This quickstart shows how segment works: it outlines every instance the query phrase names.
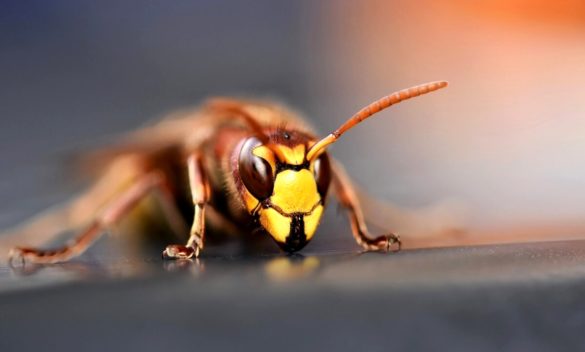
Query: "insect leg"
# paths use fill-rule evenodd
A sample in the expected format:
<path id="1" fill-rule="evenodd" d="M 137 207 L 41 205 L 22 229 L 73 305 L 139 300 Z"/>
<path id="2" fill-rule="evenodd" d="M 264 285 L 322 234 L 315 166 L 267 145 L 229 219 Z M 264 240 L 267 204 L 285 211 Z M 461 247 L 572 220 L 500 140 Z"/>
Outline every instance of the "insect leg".
<path id="1" fill-rule="evenodd" d="M 212 227 L 215 231 L 220 232 L 227 234 L 238 234 L 243 231 L 231 220 L 211 206 L 207 206 L 206 209 L 205 216 L 208 227 Z"/>
<path id="2" fill-rule="evenodd" d="M 131 187 L 110 203 L 99 216 L 98 215 L 83 232 L 68 242 L 63 247 L 53 250 L 46 250 L 24 247 L 16 247 L 11 250 L 9 256 L 12 263 L 18 258 L 23 262 L 29 261 L 35 263 L 53 263 L 65 261 L 81 254 L 96 240 L 103 234 L 104 230 L 113 225 L 131 210 L 141 200 L 150 192 L 161 187 L 165 184 L 164 175 L 154 172 L 142 177 Z"/>
<path id="3" fill-rule="evenodd" d="M 170 228 L 178 238 L 183 238 L 188 231 L 183 215 L 180 212 L 175 203 L 173 193 L 165 178 L 163 180 L 154 190 L 154 193 L 170 226 Z"/>
<path id="4" fill-rule="evenodd" d="M 188 241 L 185 245 L 181 245 L 175 244 L 167 246 L 163 253 L 163 258 L 168 259 L 187 259 L 199 256 L 200 252 L 204 247 L 205 223 L 205 205 L 208 203 L 210 195 L 210 187 L 204 170 L 202 165 L 201 154 L 195 153 L 188 157 L 187 162 L 190 188 L 194 207 L 194 218 Z"/>
<path id="5" fill-rule="evenodd" d="M 401 242 L 398 235 L 391 233 L 386 235 L 382 235 L 374 238 L 369 234 L 361 208 L 355 191 L 351 181 L 342 166 L 336 162 L 332 162 L 333 180 L 334 191 L 341 205 L 347 210 L 352 229 L 352 232 L 356 242 L 366 250 L 371 251 L 381 250 L 382 251 L 399 251 L 401 248 Z"/>

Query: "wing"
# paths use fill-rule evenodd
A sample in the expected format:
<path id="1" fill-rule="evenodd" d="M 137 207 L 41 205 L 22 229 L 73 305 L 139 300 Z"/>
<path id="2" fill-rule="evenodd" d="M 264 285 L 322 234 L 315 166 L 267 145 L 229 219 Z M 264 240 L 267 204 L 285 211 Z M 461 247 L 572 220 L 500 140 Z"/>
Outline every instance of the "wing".
<path id="1" fill-rule="evenodd" d="M 73 158 L 74 169 L 85 175 L 94 175 L 104 168 L 119 156 L 129 154 L 142 156 L 146 159 L 156 160 L 158 156 L 166 154 L 170 151 L 195 150 L 208 140 L 212 139 L 220 128 L 227 127 L 242 128 L 254 133 L 259 129 L 263 130 L 272 127 L 288 126 L 309 134 L 313 134 L 313 130 L 298 113 L 293 111 L 281 104 L 265 101 L 244 100 L 228 98 L 214 98 L 208 100 L 198 108 L 179 111 L 168 115 L 156 123 L 123 135 L 111 145 L 81 154 Z"/>
<path id="2" fill-rule="evenodd" d="M 159 156 L 174 150 L 180 150 L 189 139 L 194 144 L 201 143 L 214 126 L 214 117 L 203 113 L 197 109 L 176 112 L 165 117 L 156 123 L 122 135 L 109 145 L 75 155 L 71 160 L 70 164 L 76 172 L 80 172 L 83 176 L 97 176 L 110 164 L 123 155 L 141 156 L 145 159 L 155 159 Z"/>
<path id="3" fill-rule="evenodd" d="M 359 188 L 357 194 L 363 209 L 365 218 L 368 223 L 380 229 L 395 231 L 406 238 L 443 238 L 447 236 L 459 236 L 465 232 L 466 226 L 465 221 L 466 215 L 466 208 L 462 203 L 454 200 L 445 200 L 434 203 L 424 207 L 412 208 L 403 207 L 374 198 Z"/>

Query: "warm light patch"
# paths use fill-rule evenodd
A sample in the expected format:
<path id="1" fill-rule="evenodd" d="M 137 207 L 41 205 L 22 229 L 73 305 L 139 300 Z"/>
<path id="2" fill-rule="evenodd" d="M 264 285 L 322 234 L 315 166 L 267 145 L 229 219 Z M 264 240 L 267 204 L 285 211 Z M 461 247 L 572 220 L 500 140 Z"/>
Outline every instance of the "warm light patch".
<path id="1" fill-rule="evenodd" d="M 271 279 L 282 281 L 300 279 L 314 272 L 320 265 L 319 259 L 315 257 L 311 257 L 305 258 L 302 262 L 298 263 L 293 262 L 289 257 L 277 257 L 266 264 L 265 269 L 266 272 Z"/>

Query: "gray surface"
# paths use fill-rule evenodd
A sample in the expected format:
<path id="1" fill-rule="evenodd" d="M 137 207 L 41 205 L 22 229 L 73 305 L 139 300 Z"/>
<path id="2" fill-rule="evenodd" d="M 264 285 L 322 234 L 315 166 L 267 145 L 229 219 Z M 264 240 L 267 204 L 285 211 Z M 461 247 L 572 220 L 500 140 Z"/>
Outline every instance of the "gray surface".
<path id="1" fill-rule="evenodd" d="M 173 109 L 194 104 L 209 95 L 279 96 L 307 113 L 322 132 L 335 127 L 359 105 L 392 89 L 431 79 L 456 79 L 451 90 L 395 111 L 404 119 L 361 126 L 334 148 L 334 154 L 348 166 L 348 171 L 377 195 L 407 205 L 425 205 L 462 191 L 460 183 L 472 194 L 488 193 L 489 210 L 509 219 L 516 216 L 502 205 L 527 211 L 564 212 L 564 200 L 581 200 L 583 193 L 569 189 L 559 193 L 556 181 L 529 182 L 505 172 L 497 179 L 510 187 L 495 187 L 490 172 L 474 171 L 469 165 L 481 164 L 488 170 L 499 170 L 497 161 L 510 151 L 493 148 L 493 134 L 483 135 L 482 123 L 474 125 L 472 111 L 483 113 L 487 122 L 499 116 L 506 122 L 513 113 L 494 109 L 498 100 L 485 97 L 485 91 L 501 91 L 498 73 L 486 86 L 481 64 L 492 66 L 492 57 L 481 58 L 475 54 L 492 52 L 494 27 L 481 27 L 488 40 L 468 29 L 480 22 L 468 16 L 463 23 L 436 16 L 438 8 L 397 2 L 390 11 L 378 11 L 372 2 L 364 23 L 352 21 L 353 9 L 346 5 L 261 1 L 253 3 L 225 1 L 170 2 L 138 1 L 6 1 L 0 1 L 0 227 L 5 228 L 71 196 L 78 185 L 70 183 L 57 159 L 131 129 Z M 246 255 L 218 246 L 201 261 L 182 268 L 163 264 L 156 254 L 136 258 L 112 252 L 116 240 L 103 240 L 82 257 L 68 264 L 29 268 L 18 274 L 0 263 L 0 350 L 160 350 L 204 348 L 282 350 L 334 347 L 343 350 L 482 350 L 535 351 L 584 350 L 585 242 L 573 242 L 412 251 L 389 256 L 375 254 L 357 255 L 345 221 L 330 214 L 313 242 L 292 263 L 295 267 L 278 275 L 273 273 L 274 260 L 285 260 L 271 245 Z M 448 130 L 408 127 L 415 116 L 423 127 L 430 122 L 453 129 L 445 138 L 464 136 L 460 144 L 423 144 L 428 137 Z M 583 179 L 571 174 L 575 184 L 558 171 L 557 154 L 544 154 L 547 173 L 525 171 L 531 175 L 554 175 L 559 182 L 579 189 Z M 546 101 L 540 93 L 522 94 L 535 102 L 572 109 L 563 90 L 553 85 L 549 90 L 561 92 L 562 104 Z M 556 199 L 556 204 L 524 193 L 506 192 L 528 184 Z M 457 49 L 445 50 L 436 40 L 455 42 L 461 32 L 472 34 L 462 44 L 472 55 Z M 527 74 L 546 72 L 568 91 L 563 74 L 551 70 L 565 65 L 547 64 Z M 546 52 L 568 53 L 541 47 L 542 35 L 535 35 L 530 58 Z M 365 53 L 357 43 L 361 29 L 377 50 Z M 449 116 L 459 116 L 478 128 L 460 131 Z M 428 26 L 430 17 L 454 28 L 435 36 L 438 27 Z M 487 212 L 475 211 L 473 217 L 491 225 Z M 389 72 L 368 72 L 381 59 Z M 382 13 L 381 26 L 372 25 L 371 11 Z M 470 164 L 453 161 L 461 150 Z M 569 165 L 580 165 L 581 153 L 576 152 Z M 315 256 L 319 262 L 317 269 L 302 271 L 299 266 L 315 267 Z M 338 15 L 339 34 L 329 15 Z M 566 42 L 574 59 L 576 43 Z M 461 66 L 476 66 L 470 76 Z M 425 65 L 421 57 L 438 60 Z M 482 151 L 490 151 L 489 158 L 481 159 Z M 577 88 L 583 82 L 573 73 Z M 467 96 L 479 85 L 480 93 Z M 578 215 L 584 207 L 572 206 Z M 526 90 L 510 86 L 513 93 Z M 526 153 L 540 155 L 527 146 Z M 440 62 L 453 62 L 451 69 Z"/>
<path id="2" fill-rule="evenodd" d="M 585 327 L 585 284 L 585 241 L 402 252 L 396 255 L 367 254 L 357 255 L 340 251 L 324 255 L 288 258 L 274 255 L 235 257 L 213 256 L 180 268 L 170 268 L 157 259 L 143 263 L 77 260 L 74 265 L 46 268 L 33 275 L 11 279 L 6 268 L 1 268 L 0 282 L 18 281 L 18 286 L 0 294 L 0 348 L 4 351 L 43 348 L 65 350 L 159 350 L 163 349 L 284 350 L 310 349 L 369 350 L 551 351 L 583 349 L 585 342 L 582 332 Z M 292 269 L 278 276 L 269 274 L 268 265 L 275 260 L 289 260 L 296 269 L 315 258 L 319 261 L 318 268 L 301 273 Z M 142 274 L 128 278 L 121 274 L 137 264 L 141 266 Z M 38 284 L 53 282 L 48 287 L 22 288 L 34 281 Z M 56 277 L 68 277 L 69 282 L 55 285 Z"/>

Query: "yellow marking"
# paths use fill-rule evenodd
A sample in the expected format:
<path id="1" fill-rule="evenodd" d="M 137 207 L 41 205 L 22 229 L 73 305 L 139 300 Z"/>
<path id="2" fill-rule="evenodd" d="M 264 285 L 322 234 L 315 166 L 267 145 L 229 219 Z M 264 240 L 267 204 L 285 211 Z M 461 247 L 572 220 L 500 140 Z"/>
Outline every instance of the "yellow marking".
<path id="1" fill-rule="evenodd" d="M 249 212 L 256 208 L 259 202 L 252 194 L 250 194 L 248 190 L 244 187 L 243 190 L 244 194 L 243 195 L 243 200 L 248 211 Z"/>
<path id="2" fill-rule="evenodd" d="M 319 224 L 323 210 L 323 206 L 319 204 L 310 215 L 304 216 L 304 224 L 305 234 L 308 242 L 312 238 Z"/>
<path id="3" fill-rule="evenodd" d="M 275 172 L 276 168 L 276 162 L 274 154 L 267 146 L 261 145 L 256 147 L 255 147 L 252 152 L 255 155 L 267 161 L 270 165 L 273 173 Z"/>
<path id="4" fill-rule="evenodd" d="M 320 199 L 317 189 L 316 183 L 312 173 L 308 170 L 304 169 L 299 171 L 285 170 L 276 175 L 273 194 L 271 198 L 271 202 L 281 208 L 285 213 L 289 214 L 297 212 L 301 212 L 305 213 L 310 212 L 312 208 Z"/>
<path id="5" fill-rule="evenodd" d="M 260 210 L 260 222 L 263 227 L 270 233 L 273 238 L 279 242 L 284 243 L 286 242 L 286 239 L 290 232 L 291 220 L 293 219 L 291 218 L 280 215 L 276 210 L 270 208 Z"/>
<path id="6" fill-rule="evenodd" d="M 274 148 L 278 149 L 279 154 L 284 156 L 285 160 L 281 160 L 282 162 L 293 165 L 300 165 L 304 162 L 305 158 L 305 144 L 300 144 L 292 148 L 281 145 L 275 145 Z"/>

